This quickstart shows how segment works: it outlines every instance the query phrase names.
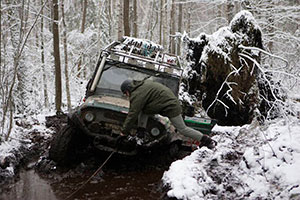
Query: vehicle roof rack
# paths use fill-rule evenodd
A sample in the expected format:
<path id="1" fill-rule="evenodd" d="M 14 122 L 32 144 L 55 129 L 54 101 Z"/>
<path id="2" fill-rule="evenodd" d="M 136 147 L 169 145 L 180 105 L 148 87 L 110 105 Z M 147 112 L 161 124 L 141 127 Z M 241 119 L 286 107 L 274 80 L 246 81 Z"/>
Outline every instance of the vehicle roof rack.
<path id="1" fill-rule="evenodd" d="M 135 66 L 149 69 L 154 70 L 158 72 L 164 72 L 173 75 L 177 76 L 181 76 L 183 71 L 181 65 L 180 60 L 178 56 L 163 52 L 162 46 L 148 40 L 139 39 L 131 37 L 123 37 L 121 41 L 116 41 L 112 43 L 103 49 L 102 53 L 108 53 L 108 59 L 131 64 L 135 65 Z"/>

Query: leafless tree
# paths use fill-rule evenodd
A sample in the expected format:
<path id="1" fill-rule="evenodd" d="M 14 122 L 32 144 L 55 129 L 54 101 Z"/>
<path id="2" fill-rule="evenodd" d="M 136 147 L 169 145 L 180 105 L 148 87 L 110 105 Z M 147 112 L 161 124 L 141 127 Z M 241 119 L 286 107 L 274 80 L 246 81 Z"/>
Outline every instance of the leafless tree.
<path id="1" fill-rule="evenodd" d="M 53 12 L 53 51 L 55 67 L 55 99 L 56 111 L 57 113 L 61 113 L 62 112 L 61 108 L 62 100 L 62 90 L 61 71 L 60 51 L 59 44 L 59 26 L 58 28 L 59 12 L 58 2 L 57 0 L 53 0 L 52 4 L 54 5 L 52 6 Z"/>
<path id="2" fill-rule="evenodd" d="M 45 18 L 41 17 L 41 28 L 40 26 L 41 33 L 40 31 L 41 42 L 40 46 L 41 52 L 42 74 L 43 80 L 43 84 L 44 100 L 44 104 L 45 108 L 48 108 L 49 106 L 49 101 L 47 85 L 46 79 L 47 81 L 45 66 L 45 56 L 44 39 L 44 19 Z M 41 13 L 42 17 L 44 13 L 42 8 Z M 43 0 L 41 0 L 41 4 L 43 5 L 44 4 Z"/>
<path id="3" fill-rule="evenodd" d="M 136 20 L 138 20 L 137 13 L 138 12 L 137 7 L 137 0 L 134 0 L 133 3 L 133 37 L 136 37 L 137 39 L 138 35 L 138 24 L 137 26 L 138 21 Z"/>
<path id="4" fill-rule="evenodd" d="M 124 31 L 124 35 L 126 36 L 130 36 L 130 29 L 129 14 L 129 0 L 124 0 L 123 3 L 123 17 Z"/>
<path id="5" fill-rule="evenodd" d="M 175 42 L 174 38 L 175 34 L 175 15 L 176 9 L 175 4 L 175 0 L 172 0 L 171 6 L 171 10 L 170 25 L 171 25 L 170 28 L 170 37 L 171 35 L 172 39 L 170 39 L 170 46 L 169 51 L 174 54 L 175 54 Z"/>
<path id="6" fill-rule="evenodd" d="M 84 0 L 83 3 L 82 16 L 81 27 L 80 32 L 83 34 L 85 30 L 86 16 L 87 4 L 87 0 Z M 81 68 L 82 62 L 83 57 L 82 59 L 82 53 L 81 53 L 78 64 L 78 76 L 79 78 L 82 70 Z"/>
<path id="7" fill-rule="evenodd" d="M 72 106 L 71 103 L 70 90 L 69 81 L 68 58 L 67 41 L 66 27 L 64 9 L 64 0 L 61 0 L 61 6 L 62 24 L 63 33 L 62 38 L 63 36 L 64 55 L 65 69 L 64 71 L 65 75 L 65 82 L 66 92 L 67 102 L 68 110 L 70 111 Z"/>

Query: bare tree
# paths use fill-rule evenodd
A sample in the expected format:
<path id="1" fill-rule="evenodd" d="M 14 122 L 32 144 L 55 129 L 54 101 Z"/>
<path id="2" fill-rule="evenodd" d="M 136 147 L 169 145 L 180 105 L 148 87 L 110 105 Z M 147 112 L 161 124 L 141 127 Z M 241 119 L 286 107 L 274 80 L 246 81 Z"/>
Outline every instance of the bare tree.
<path id="1" fill-rule="evenodd" d="M 182 33 L 182 28 L 183 12 L 183 7 L 182 3 L 179 3 L 179 7 L 178 22 L 178 32 L 181 33 Z M 181 55 L 181 51 L 180 47 L 181 49 L 181 44 L 180 40 L 178 41 L 177 42 L 177 55 Z"/>
<path id="2" fill-rule="evenodd" d="M 11 69 L 5 69 L 5 71 L 1 71 L 1 73 L 4 72 L 6 76 L 10 76 L 10 78 L 5 81 L 6 85 L 4 89 L 1 85 L 1 92 L 4 97 L 1 102 L 3 110 L 1 114 L 1 121 L 0 132 L 2 136 L 6 132 L 5 139 L 7 141 L 9 137 L 12 130 L 13 124 L 13 117 L 15 109 L 16 84 L 17 80 L 17 76 L 21 61 L 23 52 L 28 39 L 30 34 L 34 27 L 40 15 L 41 11 L 45 4 L 41 8 L 36 17 L 31 27 L 27 30 L 22 21 L 24 12 L 23 11 L 25 3 L 23 0 L 19 7 L 18 6 L 19 12 L 19 19 L 13 15 L 16 14 L 11 10 L 9 10 L 14 8 L 8 6 L 8 11 L 10 15 L 7 15 L 10 22 L 14 24 L 15 28 L 14 30 L 10 29 L 11 35 L 12 42 L 13 52 L 13 61 Z M 16 31 L 16 27 L 19 27 L 19 31 Z M 15 22 L 15 20 L 19 21 L 16 23 Z M 9 5 L 9 3 L 5 2 Z M 1 36 L 2 38 L 2 31 Z"/>
<path id="3" fill-rule="evenodd" d="M 118 5 L 117 3 L 118 10 L 117 8 L 118 12 L 118 17 L 117 15 L 118 21 L 118 40 L 120 40 L 122 38 L 124 30 L 123 27 L 123 14 L 122 10 L 123 6 L 122 1 L 119 0 Z"/>
<path id="4" fill-rule="evenodd" d="M 46 79 L 47 81 L 45 66 L 45 57 L 44 40 L 44 19 L 45 18 L 41 17 L 41 35 L 40 33 L 41 39 L 41 46 L 40 44 L 41 52 L 42 71 L 43 75 L 43 84 L 44 100 L 44 104 L 45 108 L 48 108 L 49 106 L 49 99 L 48 95 L 47 84 Z M 43 0 L 41 0 L 41 4 L 44 5 Z M 43 15 L 43 8 L 41 11 L 41 15 Z"/>
<path id="5" fill-rule="evenodd" d="M 65 80 L 66 92 L 67 102 L 68 110 L 70 111 L 72 106 L 71 105 L 70 89 L 69 82 L 68 62 L 68 58 L 67 43 L 66 25 L 65 21 L 64 6 L 64 0 L 61 0 L 61 7 L 62 19 L 63 35 L 63 39 L 64 53 L 65 69 L 64 74 L 65 72 Z"/>
<path id="6" fill-rule="evenodd" d="M 229 23 L 233 18 L 234 12 L 233 8 L 234 10 L 234 2 L 232 0 L 228 0 L 227 5 L 227 13 L 226 11 L 227 15 L 227 19 Z"/>
<path id="7" fill-rule="evenodd" d="M 171 23 L 170 30 L 170 37 L 171 37 L 170 40 L 170 46 L 169 51 L 174 54 L 175 54 L 175 42 L 174 38 L 173 38 L 174 37 L 175 33 L 175 11 L 176 9 L 174 0 L 172 0 L 171 7 L 171 12 L 170 25 Z"/>
<path id="8" fill-rule="evenodd" d="M 160 0 L 160 19 L 159 34 L 159 44 L 162 44 L 163 42 L 163 11 L 164 1 L 162 0 Z"/>
<path id="9" fill-rule="evenodd" d="M 0 64 L 0 69 L 2 69 L 2 34 L 0 34 Z M 0 33 L 2 32 L 2 5 L 0 0 Z M 1 70 L 0 72 L 1 74 Z"/>
<path id="10" fill-rule="evenodd" d="M 137 15 L 137 10 L 138 12 L 137 7 L 137 0 L 134 0 L 133 3 L 133 36 L 137 38 L 138 36 L 138 24 L 137 26 L 138 21 L 136 20 L 138 20 Z"/>
<path id="11" fill-rule="evenodd" d="M 86 16 L 87 6 L 87 0 L 84 0 L 83 3 L 83 9 L 82 16 L 81 29 L 81 33 L 84 33 L 85 29 Z"/>
<path id="12" fill-rule="evenodd" d="M 166 2 L 166 0 L 162 0 L 164 1 L 164 5 L 162 9 L 164 10 L 163 19 L 163 46 L 167 49 L 168 46 L 170 46 L 169 42 L 168 44 L 169 39 L 168 34 L 168 27 L 167 29 L 168 25 L 168 6 Z"/>
<path id="13" fill-rule="evenodd" d="M 126 36 L 130 36 L 130 31 L 129 16 L 129 0 L 124 0 L 123 3 L 124 1 L 123 8 L 123 17 L 124 31 L 124 35 Z"/>
<path id="14" fill-rule="evenodd" d="M 110 0 L 108 2 L 107 8 L 108 6 L 107 11 L 108 9 L 108 13 L 109 29 L 109 35 L 112 36 L 113 34 L 113 19 L 112 12 L 113 2 Z"/>
<path id="15" fill-rule="evenodd" d="M 61 71 L 60 53 L 59 44 L 59 30 L 58 23 L 59 15 L 58 0 L 53 0 L 52 5 L 53 3 L 53 8 L 52 6 L 53 12 L 53 51 L 55 66 L 55 101 L 56 111 L 58 114 L 62 112 L 61 110 L 62 96 L 62 90 Z"/>
<path id="16" fill-rule="evenodd" d="M 85 29 L 86 16 L 87 4 L 87 0 L 84 0 L 83 3 L 83 10 L 82 15 L 81 28 L 80 30 L 82 34 L 84 33 Z M 77 66 L 78 70 L 78 77 L 80 77 L 81 72 L 82 56 L 82 52 L 79 59 L 78 68 Z"/>

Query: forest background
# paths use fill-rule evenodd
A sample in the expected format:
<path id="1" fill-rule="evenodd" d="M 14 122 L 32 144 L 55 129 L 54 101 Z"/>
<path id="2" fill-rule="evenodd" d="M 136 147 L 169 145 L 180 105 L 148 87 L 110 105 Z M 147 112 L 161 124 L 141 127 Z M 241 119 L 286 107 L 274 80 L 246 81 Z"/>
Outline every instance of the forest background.
<path id="1" fill-rule="evenodd" d="M 299 100 L 299 89 L 300 61 L 300 32 L 299 28 L 300 18 L 300 0 L 192 0 L 67 0 L 0 0 L 0 7 L 0 33 L 0 140 L 7 140 L 14 127 L 14 118 L 34 114 L 54 111 L 60 113 L 78 105 L 83 100 L 86 83 L 93 71 L 100 49 L 115 40 L 120 39 L 123 35 L 147 39 L 163 45 L 164 49 L 185 58 L 185 45 L 177 35 L 185 33 L 191 38 L 195 38 L 201 33 L 211 34 L 220 28 L 229 24 L 235 14 L 242 10 L 248 10 L 253 14 L 262 30 L 263 36 L 264 50 L 275 56 L 263 55 L 261 62 L 261 66 L 276 74 L 277 78 L 284 87 L 290 97 Z M 282 59 L 273 59 L 278 56 Z M 288 62 L 282 62 L 283 59 Z"/>

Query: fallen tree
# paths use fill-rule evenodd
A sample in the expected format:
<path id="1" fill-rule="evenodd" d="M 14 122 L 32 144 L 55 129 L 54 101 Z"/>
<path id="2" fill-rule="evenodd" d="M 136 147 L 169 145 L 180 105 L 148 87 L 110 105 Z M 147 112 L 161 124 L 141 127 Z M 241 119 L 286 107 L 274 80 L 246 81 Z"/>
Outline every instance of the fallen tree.
<path id="1" fill-rule="evenodd" d="M 182 87 L 181 94 L 184 104 L 191 104 L 202 107 L 206 112 L 208 116 L 218 120 L 220 125 L 240 125 L 250 123 L 256 115 L 262 119 L 272 116 L 276 116 L 278 102 L 284 100 L 284 96 L 277 83 L 272 80 L 272 77 L 263 70 L 260 65 L 261 53 L 268 53 L 263 50 L 262 39 L 262 34 L 260 29 L 251 13 L 247 11 L 240 11 L 233 19 L 227 27 L 220 28 L 219 30 L 211 35 L 203 33 L 198 37 L 192 39 L 185 35 L 183 39 L 187 46 L 187 60 Z"/>

